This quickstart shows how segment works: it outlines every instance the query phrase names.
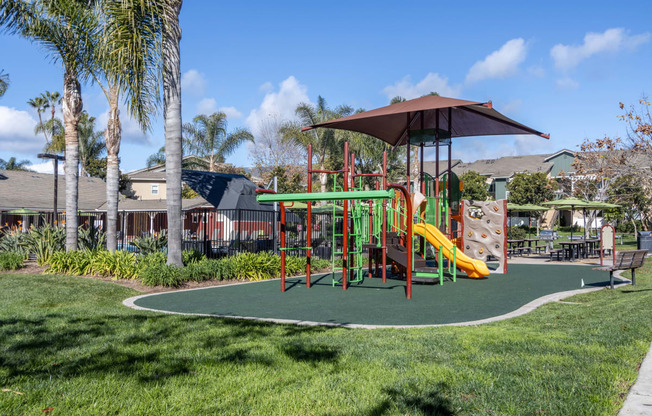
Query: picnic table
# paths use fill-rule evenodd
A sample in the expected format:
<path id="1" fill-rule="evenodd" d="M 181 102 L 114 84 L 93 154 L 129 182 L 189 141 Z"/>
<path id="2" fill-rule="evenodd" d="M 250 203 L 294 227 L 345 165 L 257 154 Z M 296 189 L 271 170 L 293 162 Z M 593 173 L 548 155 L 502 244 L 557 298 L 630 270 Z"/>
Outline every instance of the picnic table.
<path id="1" fill-rule="evenodd" d="M 580 259 L 580 253 L 585 246 L 585 241 L 566 241 L 557 243 L 561 246 L 564 253 L 564 258 L 568 258 L 571 262 L 575 258 Z"/>

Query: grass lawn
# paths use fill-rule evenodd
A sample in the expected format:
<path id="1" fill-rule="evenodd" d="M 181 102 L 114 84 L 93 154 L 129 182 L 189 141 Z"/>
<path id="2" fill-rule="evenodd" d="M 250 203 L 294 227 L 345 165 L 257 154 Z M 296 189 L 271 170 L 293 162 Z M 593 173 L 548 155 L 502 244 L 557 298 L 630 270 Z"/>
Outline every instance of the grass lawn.
<path id="1" fill-rule="evenodd" d="M 648 260 L 644 270 L 637 273 L 637 286 L 584 294 L 559 302 L 546 305 L 529 314 L 511 320 L 475 327 L 365 330 L 279 325 L 199 317 L 170 316 L 131 310 L 121 305 L 122 300 L 138 293 L 111 283 L 76 277 L 9 274 L 0 275 L 0 413 L 4 415 L 42 415 L 47 408 L 50 415 L 215 415 L 219 414 L 334 415 L 429 414 L 458 415 L 615 415 L 637 375 L 637 368 L 652 341 L 652 261 Z"/>

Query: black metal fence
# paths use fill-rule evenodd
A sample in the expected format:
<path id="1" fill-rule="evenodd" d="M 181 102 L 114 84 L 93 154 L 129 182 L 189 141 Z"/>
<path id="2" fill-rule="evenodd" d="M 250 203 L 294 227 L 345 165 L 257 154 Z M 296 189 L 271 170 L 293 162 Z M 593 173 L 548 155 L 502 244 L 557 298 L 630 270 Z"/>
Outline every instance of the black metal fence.
<path id="1" fill-rule="evenodd" d="M 280 211 L 195 209 L 183 212 L 183 249 L 196 249 L 211 259 L 244 252 L 278 251 L 280 244 Z M 137 248 L 133 243 L 137 238 L 155 237 L 168 230 L 167 213 L 163 211 L 119 211 L 117 231 L 119 250 L 138 252 Z M 312 214 L 312 256 L 331 260 L 332 248 L 332 214 L 328 213 Z M 304 256 L 306 243 L 307 230 L 306 211 L 286 210 L 286 247 L 298 249 L 286 251 L 288 255 Z M 3 227 L 16 228 L 26 232 L 31 226 L 38 227 L 52 222 L 52 212 L 39 212 L 38 214 L 18 215 L 0 212 L 0 220 Z M 78 219 L 80 226 L 106 230 L 106 212 L 80 212 Z M 65 224 L 65 215 L 59 212 L 56 223 L 59 227 Z M 338 229 L 337 233 L 341 233 L 341 220 L 339 220 Z"/>

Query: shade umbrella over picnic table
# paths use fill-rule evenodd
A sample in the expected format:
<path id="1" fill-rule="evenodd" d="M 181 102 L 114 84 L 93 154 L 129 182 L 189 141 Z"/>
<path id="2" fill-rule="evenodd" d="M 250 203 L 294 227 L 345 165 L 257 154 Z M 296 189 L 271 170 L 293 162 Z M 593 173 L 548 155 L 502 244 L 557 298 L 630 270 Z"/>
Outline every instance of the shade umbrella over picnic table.
<path id="1" fill-rule="evenodd" d="M 575 208 L 582 208 L 582 209 L 590 207 L 590 202 L 574 197 L 569 197 L 561 199 L 552 201 L 544 202 L 541 205 L 549 207 L 553 207 L 560 210 L 570 209 L 571 213 L 571 234 L 570 238 L 572 241 L 573 233 L 572 214 Z M 584 217 L 584 227 L 586 231 L 586 223 Z"/>

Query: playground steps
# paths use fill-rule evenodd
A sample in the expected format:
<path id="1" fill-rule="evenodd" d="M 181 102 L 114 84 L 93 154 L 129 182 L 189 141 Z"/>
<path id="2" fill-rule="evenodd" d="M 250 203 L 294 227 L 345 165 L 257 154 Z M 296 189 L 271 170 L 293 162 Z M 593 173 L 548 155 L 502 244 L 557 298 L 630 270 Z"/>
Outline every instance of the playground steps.
<path id="1" fill-rule="evenodd" d="M 394 244 L 387 244 L 387 256 L 388 260 L 393 261 L 398 264 L 404 268 L 408 267 L 407 266 L 407 252 L 406 248 L 400 245 Z M 419 255 L 420 254 L 415 253 L 414 258 L 414 268 L 420 268 L 427 267 L 425 259 Z"/>

